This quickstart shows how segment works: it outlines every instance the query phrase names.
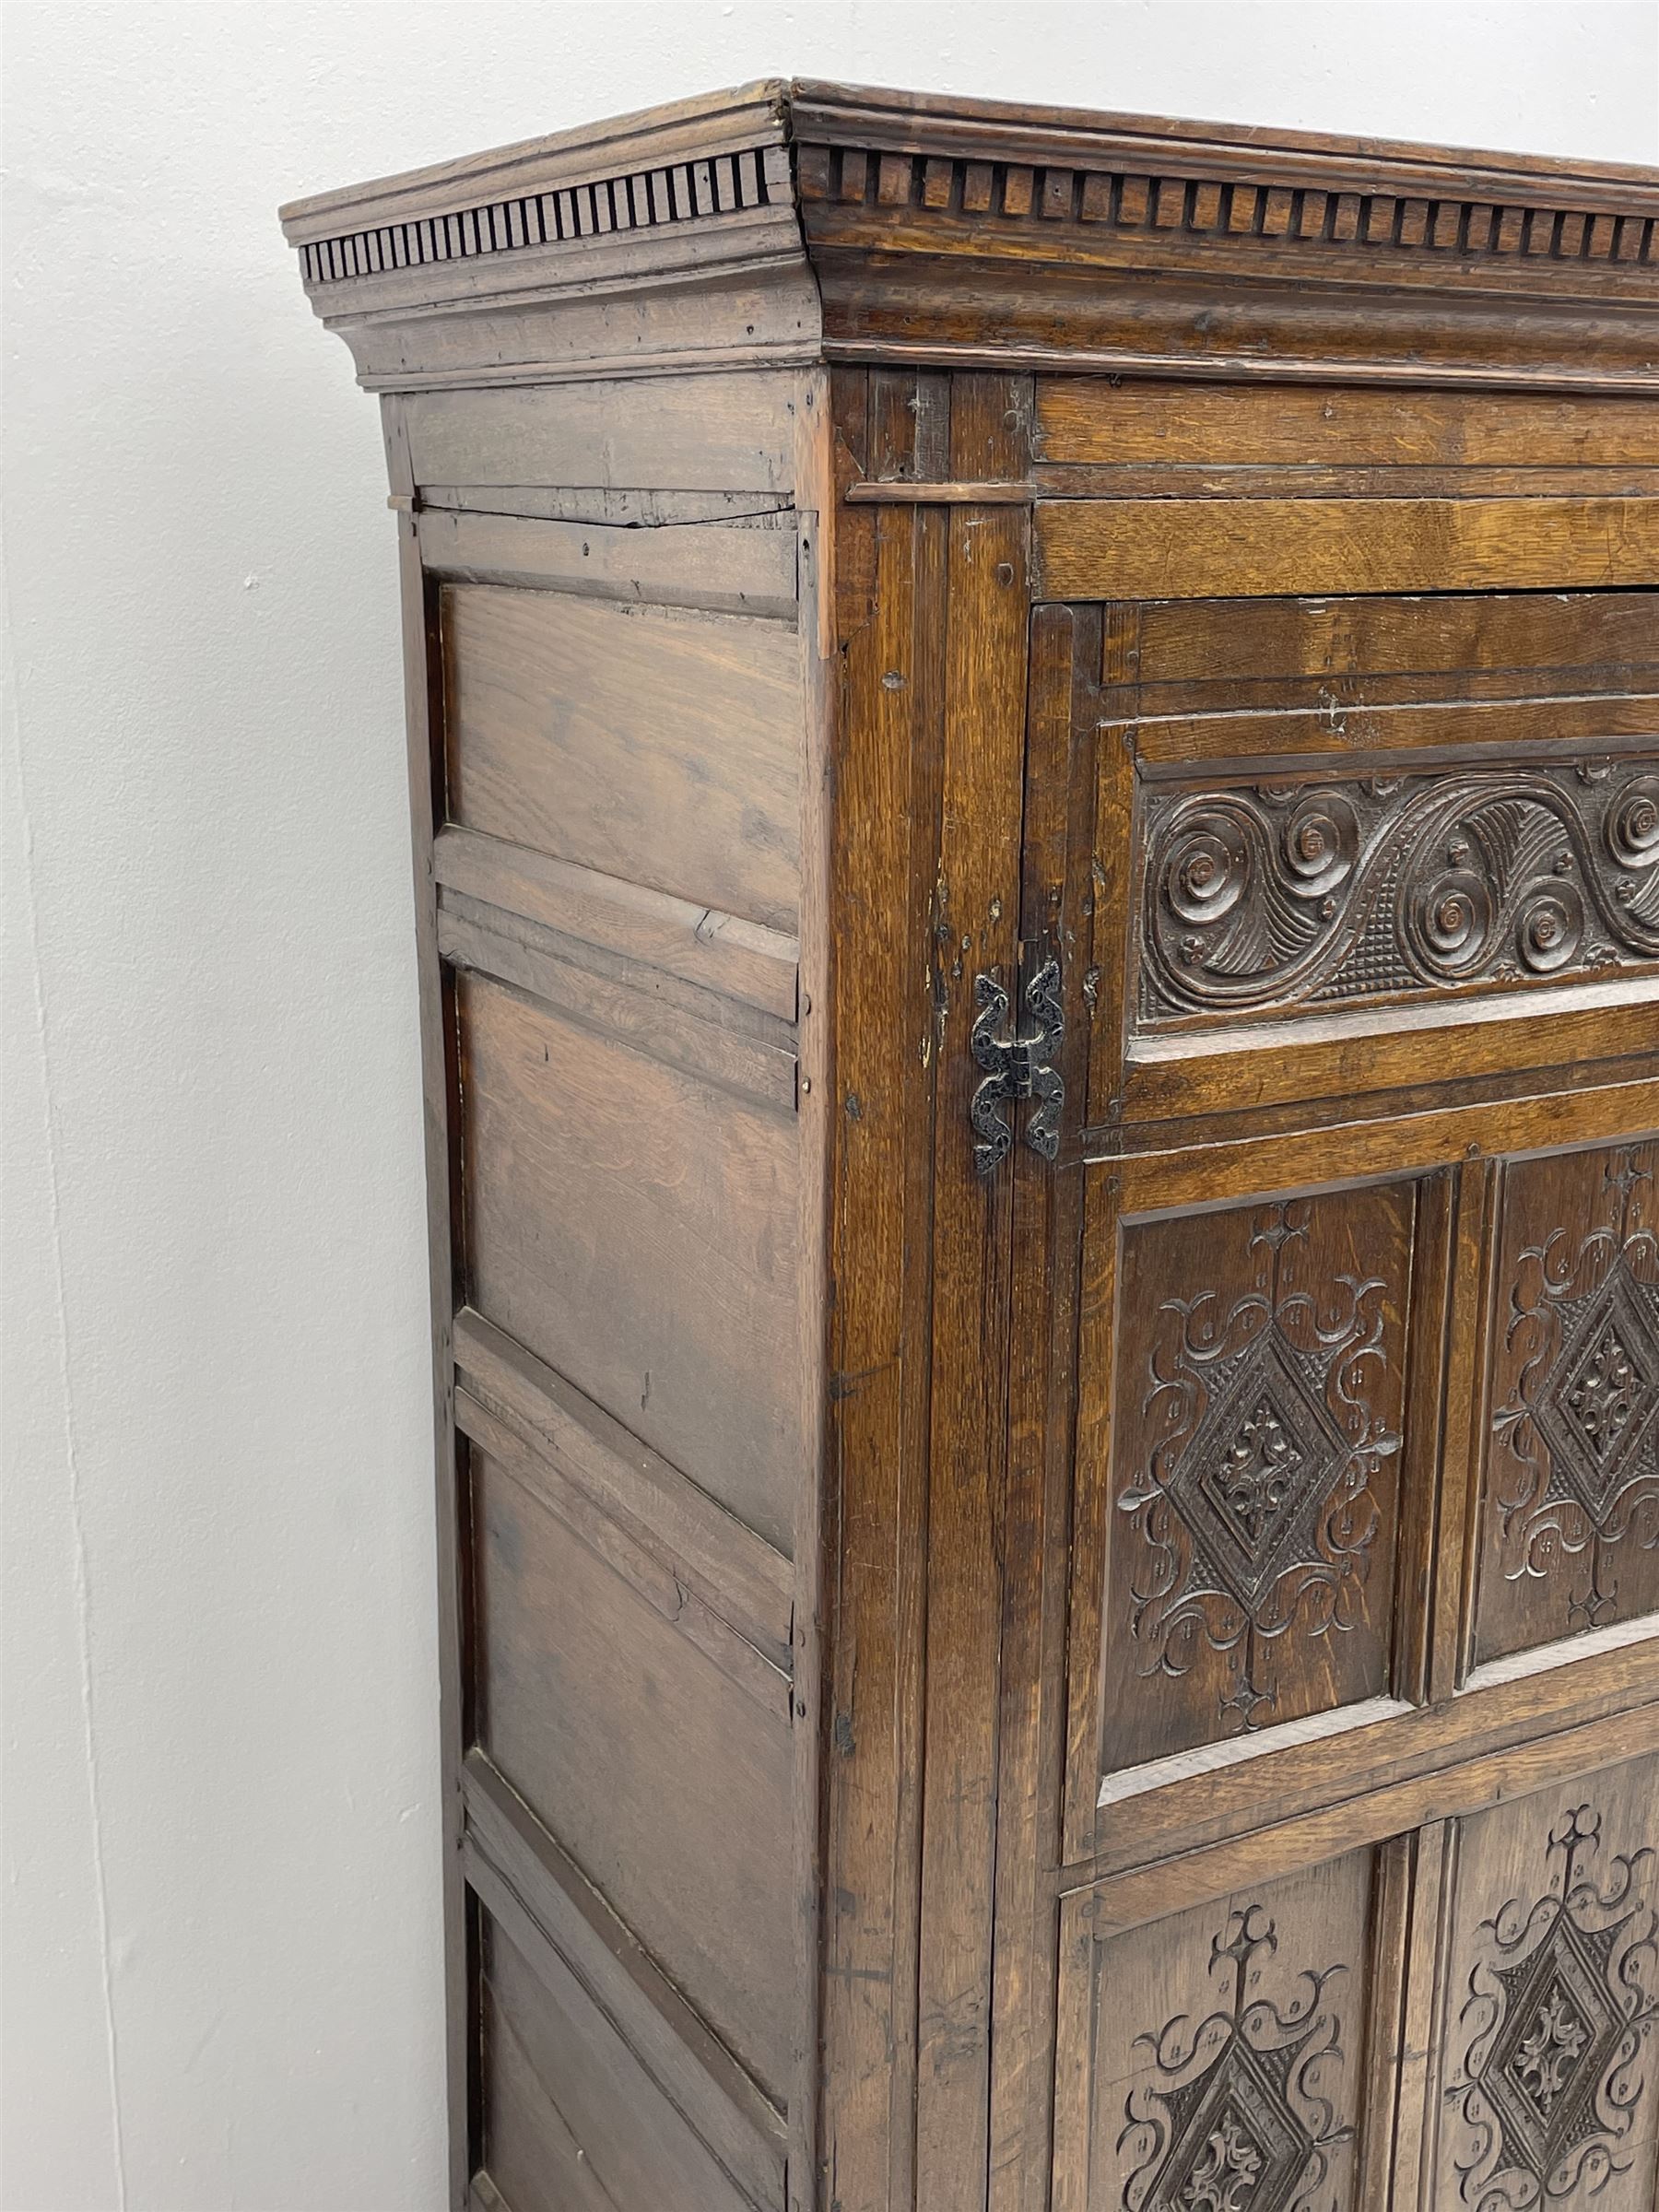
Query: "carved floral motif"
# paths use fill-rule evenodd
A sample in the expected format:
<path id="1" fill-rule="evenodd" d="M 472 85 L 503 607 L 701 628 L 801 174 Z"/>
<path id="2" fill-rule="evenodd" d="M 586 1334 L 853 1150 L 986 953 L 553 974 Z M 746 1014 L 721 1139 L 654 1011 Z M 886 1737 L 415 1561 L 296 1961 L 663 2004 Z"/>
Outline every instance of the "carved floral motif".
<path id="1" fill-rule="evenodd" d="M 1122 2200 L 1124 2212 L 1312 2212 L 1338 2146 L 1349 2139 L 1329 2094 L 1343 2061 L 1336 2018 L 1326 2002 L 1327 1986 L 1347 1970 L 1340 1965 L 1301 1975 L 1287 2006 L 1250 1993 L 1277 1948 L 1277 1926 L 1257 1905 L 1230 1915 L 1223 1933 L 1213 1940 L 1210 1964 L 1228 1992 L 1226 2004 L 1198 2023 L 1182 2014 L 1136 2041 L 1149 2055 L 1159 2086 L 1131 2092 L 1117 2148 L 1135 2161 Z"/>
<path id="2" fill-rule="evenodd" d="M 1139 1009 L 1147 1023 L 1202 1012 L 1221 1015 L 1431 994 L 1476 984 L 1547 980 L 1659 959 L 1659 777 L 1651 761 L 1301 783 L 1153 795 L 1148 802 Z"/>
<path id="3" fill-rule="evenodd" d="M 1271 1256 L 1260 1286 L 1223 1312 L 1213 1292 L 1163 1301 L 1145 1406 L 1159 1441 L 1119 1500 L 1119 1510 L 1134 1518 L 1146 1549 L 1134 1583 L 1133 1634 L 1147 1653 L 1145 1672 L 1184 1675 L 1206 1649 L 1238 1654 L 1231 1690 L 1220 1703 L 1246 1729 L 1275 1701 L 1266 1647 L 1296 1626 L 1311 1636 L 1349 1628 L 1380 1515 L 1371 1484 L 1401 1441 L 1373 1408 L 1385 1364 L 1382 1279 L 1336 1277 L 1319 1297 L 1282 1287 L 1284 1247 L 1309 1236 L 1311 1206 L 1299 1201 L 1265 1209 L 1250 1241 Z"/>
<path id="4" fill-rule="evenodd" d="M 1587 2203 L 1629 2165 L 1618 2147 L 1630 2135 L 1648 2084 L 1648 2053 L 1659 2010 L 1655 1988 L 1655 1914 L 1645 1898 L 1655 1853 L 1648 1848 L 1609 1859 L 1601 1884 L 1586 1870 L 1601 1845 L 1601 1817 L 1585 1805 L 1569 1811 L 1550 1835 L 1546 1858 L 1558 1865 L 1550 1888 L 1529 1905 L 1515 1897 L 1478 1930 L 1484 1950 L 1471 1972 L 1459 2022 L 1465 2038 L 1461 2067 L 1446 2096 L 1465 2132 L 1455 2159 L 1462 2204 L 1481 2212 L 1527 2212 L 1546 2203 Z"/>

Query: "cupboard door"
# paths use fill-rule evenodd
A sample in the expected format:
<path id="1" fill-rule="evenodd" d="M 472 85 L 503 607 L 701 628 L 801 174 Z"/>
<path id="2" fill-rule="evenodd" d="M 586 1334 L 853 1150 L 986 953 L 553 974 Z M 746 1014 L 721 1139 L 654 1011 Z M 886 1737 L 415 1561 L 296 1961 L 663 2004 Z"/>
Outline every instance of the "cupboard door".
<path id="1" fill-rule="evenodd" d="M 1389 2125 L 1388 2054 L 1373 2048 L 1376 1984 L 1390 1970 L 1376 1955 L 1378 1894 L 1386 1878 L 1383 1853 L 1365 1849 L 1120 1931 L 1113 1926 L 1111 1897 L 1084 1893 L 1065 1902 L 1062 1940 L 1063 2015 L 1080 2037 L 1085 2064 L 1062 2088 L 1057 2140 L 1062 2175 L 1055 2212 L 1359 2212 L 1367 2133 Z M 1377 2063 L 1383 2067 L 1379 2091 L 1368 2086 Z"/>
<path id="2" fill-rule="evenodd" d="M 1066 669 L 1074 728 L 1094 730 L 1093 818 L 1028 887 L 1022 942 L 1071 969 L 1059 1176 L 1077 1185 L 1047 1216 L 1077 1241 L 1045 1279 L 1077 1284 L 1070 1456 L 1066 1712 L 1060 1779 L 1053 2178 L 1064 2212 L 1543 2212 L 1552 2203 L 1652 2204 L 1653 1855 L 1659 1847 L 1659 1769 L 1609 1766 L 1659 1736 L 1659 851 L 1651 818 L 1659 726 L 1645 672 L 1581 657 L 1630 647 L 1629 602 L 1596 594 L 1537 612 L 1517 597 L 1113 606 L 1069 618 L 1098 689 Z M 1034 699 L 1034 731 L 1063 711 Z"/>
<path id="3" fill-rule="evenodd" d="M 1388 1698 L 1393 1686 L 1407 1338 L 1417 1193 L 1409 1182 L 1125 1222 L 1120 1227 L 1122 1285 L 1110 1477 L 1112 1524 L 1103 1639 L 1102 1775 L 1116 1794 L 1147 1762 L 1200 1752 L 1259 1730 Z"/>
<path id="4" fill-rule="evenodd" d="M 1512 1161 L 1504 1170 L 1499 1217 L 1474 1644 L 1477 1666 L 1571 1637 L 1630 1623 L 1659 1607 L 1659 1147 L 1650 1142 Z"/>
<path id="5" fill-rule="evenodd" d="M 1432 2212 L 1519 2212 L 1595 2204 L 1599 2212 L 1651 2212 L 1659 2183 L 1659 1761 L 1647 1758 L 1453 1823 L 1444 1876 L 1443 2024 L 1429 2130 L 1436 2136 Z"/>

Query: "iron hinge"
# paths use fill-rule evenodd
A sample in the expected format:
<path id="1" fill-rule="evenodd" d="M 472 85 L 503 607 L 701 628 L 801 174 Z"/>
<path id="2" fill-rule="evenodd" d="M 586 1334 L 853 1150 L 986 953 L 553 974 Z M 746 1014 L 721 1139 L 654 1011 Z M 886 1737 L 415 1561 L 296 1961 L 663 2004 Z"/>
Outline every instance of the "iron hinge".
<path id="1" fill-rule="evenodd" d="M 1004 1039 L 995 1034 L 1008 1019 L 1009 992 L 992 975 L 982 972 L 975 977 L 974 991 L 977 1012 L 971 1033 L 974 1060 L 983 1073 L 970 1103 L 979 1173 L 992 1174 L 1009 1152 L 1014 1137 L 1004 1102 L 1026 1099 L 1039 1101 L 1025 1124 L 1024 1143 L 1051 1162 L 1058 1154 L 1060 1120 L 1065 1100 L 1064 1081 L 1056 1062 L 1065 1033 L 1059 961 L 1050 959 L 1029 978 L 1022 994 L 1025 1008 L 1037 1026 L 1029 1033 Z"/>

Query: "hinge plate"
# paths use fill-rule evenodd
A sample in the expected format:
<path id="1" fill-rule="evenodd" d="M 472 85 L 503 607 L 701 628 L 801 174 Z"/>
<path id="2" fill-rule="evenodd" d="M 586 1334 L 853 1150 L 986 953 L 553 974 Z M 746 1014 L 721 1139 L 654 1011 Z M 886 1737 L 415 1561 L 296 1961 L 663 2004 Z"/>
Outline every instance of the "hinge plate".
<path id="1" fill-rule="evenodd" d="M 973 983 L 977 1011 L 970 1038 L 974 1059 L 983 1074 L 972 1095 L 970 1112 L 975 1137 L 975 1162 L 980 1174 L 992 1174 L 1009 1152 L 1014 1137 L 1004 1102 L 1033 1098 L 1038 1103 L 1025 1124 L 1024 1143 L 1049 1161 L 1057 1158 L 1065 1089 L 1056 1061 L 1065 1034 L 1059 961 L 1051 959 L 1029 978 L 1022 994 L 1026 1010 L 1037 1026 L 1033 1030 L 1004 1039 L 996 1034 L 1007 1019 L 1010 1003 L 1008 991 L 990 973 L 978 973 Z"/>

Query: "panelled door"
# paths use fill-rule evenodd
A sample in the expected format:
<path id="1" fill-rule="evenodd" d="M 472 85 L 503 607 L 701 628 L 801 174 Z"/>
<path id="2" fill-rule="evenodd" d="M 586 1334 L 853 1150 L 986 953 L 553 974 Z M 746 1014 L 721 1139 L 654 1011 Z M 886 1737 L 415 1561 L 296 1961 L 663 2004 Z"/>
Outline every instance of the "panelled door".
<path id="1" fill-rule="evenodd" d="M 1263 595 L 1056 598 L 1033 612 L 1022 956 L 1027 986 L 1057 962 L 1065 1013 L 1060 1159 L 1046 1167 L 1015 1103 L 1016 1233 L 1053 1324 L 1035 1381 L 1016 1324 L 1014 1482 L 1024 1421 L 1067 1473 L 1065 1533 L 1051 1545 L 1055 1664 L 1053 2197 L 1057 2212 L 1520 2212 L 1556 2206 L 1653 2212 L 1659 2177 L 1659 596 L 1647 591 L 1346 593 L 1298 595 L 1293 534 Z M 1038 507 L 1039 576 L 1065 573 L 1053 547 L 1088 536 L 1075 511 L 1046 539 Z"/>

